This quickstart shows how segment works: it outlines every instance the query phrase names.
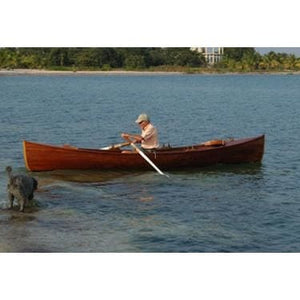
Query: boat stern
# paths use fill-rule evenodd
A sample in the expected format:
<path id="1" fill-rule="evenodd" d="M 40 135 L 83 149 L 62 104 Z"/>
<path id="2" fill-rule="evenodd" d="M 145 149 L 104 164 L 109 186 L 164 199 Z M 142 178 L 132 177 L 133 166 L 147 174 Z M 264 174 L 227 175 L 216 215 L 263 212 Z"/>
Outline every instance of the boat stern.
<path id="1" fill-rule="evenodd" d="M 28 163 L 27 154 L 27 142 L 25 139 L 23 142 L 23 154 L 25 166 L 28 171 L 32 171 L 31 170 Z"/>

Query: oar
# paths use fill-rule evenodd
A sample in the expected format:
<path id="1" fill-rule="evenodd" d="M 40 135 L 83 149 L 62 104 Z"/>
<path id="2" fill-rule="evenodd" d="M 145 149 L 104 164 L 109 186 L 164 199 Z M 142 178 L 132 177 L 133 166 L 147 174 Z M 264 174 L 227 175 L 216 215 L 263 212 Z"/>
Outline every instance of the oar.
<path id="1" fill-rule="evenodd" d="M 148 158 L 142 150 L 140 150 L 133 142 L 129 144 L 146 160 L 160 175 L 164 175 L 168 177 L 169 177 L 168 175 L 163 173 L 152 161 Z"/>
<path id="2" fill-rule="evenodd" d="M 109 150 L 122 147 L 127 146 L 131 144 L 131 142 L 123 142 L 125 143 L 121 143 L 105 147 L 99 149 L 102 150 Z"/>

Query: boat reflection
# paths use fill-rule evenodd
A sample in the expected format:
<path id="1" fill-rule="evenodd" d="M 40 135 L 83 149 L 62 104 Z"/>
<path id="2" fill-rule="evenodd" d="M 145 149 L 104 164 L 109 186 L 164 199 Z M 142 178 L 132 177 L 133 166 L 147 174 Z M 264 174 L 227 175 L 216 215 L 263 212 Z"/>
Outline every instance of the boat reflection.
<path id="1" fill-rule="evenodd" d="M 47 185 L 59 181 L 63 181 L 83 183 L 98 183 L 112 181 L 119 178 L 126 176 L 138 174 L 142 172 L 110 171 L 87 170 L 55 170 L 55 171 L 32 173 L 32 176 L 36 177 L 39 181 L 39 185 Z"/>
<path id="2" fill-rule="evenodd" d="M 197 168 L 186 169 L 181 171 L 174 171 L 171 173 L 178 175 L 191 174 L 195 174 L 200 173 L 204 175 L 215 174 L 221 175 L 226 173 L 230 174 L 243 175 L 259 175 L 259 174 L 263 175 L 264 166 L 263 163 L 257 162 L 259 163 L 253 163 L 231 164 L 221 164 L 213 165 L 205 167 Z"/>
<path id="3" fill-rule="evenodd" d="M 118 179 L 128 177 L 134 177 L 148 174 L 154 171 L 122 171 L 124 170 L 115 171 L 82 170 L 58 170 L 54 171 L 33 173 L 31 175 L 37 178 L 40 186 L 48 185 L 60 181 L 83 183 L 106 183 Z M 178 176 L 185 176 L 198 174 L 210 176 L 211 175 L 233 174 L 240 175 L 263 175 L 264 167 L 262 163 L 247 163 L 243 164 L 219 164 L 211 166 L 172 171 L 167 173 L 172 177 L 172 174 Z"/>

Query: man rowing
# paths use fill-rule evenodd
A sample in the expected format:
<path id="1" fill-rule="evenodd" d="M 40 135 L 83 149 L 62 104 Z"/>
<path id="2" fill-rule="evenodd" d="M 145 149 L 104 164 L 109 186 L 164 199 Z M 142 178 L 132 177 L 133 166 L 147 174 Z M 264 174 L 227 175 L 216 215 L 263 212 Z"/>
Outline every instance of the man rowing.
<path id="1" fill-rule="evenodd" d="M 135 122 L 136 123 L 140 126 L 141 130 L 141 135 L 125 133 L 122 133 L 121 136 L 124 139 L 129 142 L 140 143 L 143 150 L 153 150 L 159 147 L 158 135 L 156 127 L 155 127 L 151 124 L 150 119 L 147 114 L 143 113 L 141 114 L 140 114 Z"/>

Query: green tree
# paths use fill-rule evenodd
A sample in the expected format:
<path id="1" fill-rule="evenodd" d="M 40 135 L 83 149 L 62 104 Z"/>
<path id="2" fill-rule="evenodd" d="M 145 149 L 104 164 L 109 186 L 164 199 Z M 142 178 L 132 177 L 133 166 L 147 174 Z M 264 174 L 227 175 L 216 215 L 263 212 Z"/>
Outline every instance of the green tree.
<path id="1" fill-rule="evenodd" d="M 16 50 L 16 49 L 11 48 L 7 48 L 5 49 L 1 49 L 0 54 L 0 67 L 5 68 L 9 68 L 13 69 L 18 67 L 18 56 Z"/>
<path id="2" fill-rule="evenodd" d="M 124 63 L 126 68 L 129 69 L 140 69 L 145 67 L 145 61 L 144 56 L 140 55 L 130 54 L 125 58 L 125 62 Z"/>
<path id="3" fill-rule="evenodd" d="M 238 61 L 242 60 L 243 56 L 247 56 L 256 54 L 255 53 L 255 49 L 253 48 L 233 48 L 227 47 L 229 48 L 224 48 L 224 56 L 229 59 L 233 59 L 237 61 Z"/>
<path id="4" fill-rule="evenodd" d="M 247 52 L 249 53 L 244 53 L 244 54 L 241 61 L 243 68 L 244 71 L 254 71 L 258 69 L 260 60 L 261 60 L 261 56 L 259 53 L 255 52 Z"/>
<path id="5" fill-rule="evenodd" d="M 283 64 L 285 69 L 295 70 L 296 68 L 296 66 L 297 60 L 295 55 L 289 55 L 284 59 Z"/>
<path id="6" fill-rule="evenodd" d="M 48 55 L 47 64 L 49 66 L 65 66 L 69 65 L 68 54 L 68 52 L 66 48 L 51 48 Z"/>

